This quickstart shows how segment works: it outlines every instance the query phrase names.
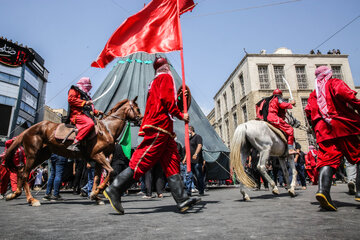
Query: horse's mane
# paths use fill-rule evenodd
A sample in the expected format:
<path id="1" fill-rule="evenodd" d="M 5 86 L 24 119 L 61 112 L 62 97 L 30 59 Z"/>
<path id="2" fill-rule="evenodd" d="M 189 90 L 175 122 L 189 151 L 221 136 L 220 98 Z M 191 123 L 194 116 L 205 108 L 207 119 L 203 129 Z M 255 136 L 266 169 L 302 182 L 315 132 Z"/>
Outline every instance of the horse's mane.
<path id="1" fill-rule="evenodd" d="M 128 99 L 125 99 L 119 102 L 107 113 L 105 118 L 115 112 L 127 102 L 128 102 Z"/>

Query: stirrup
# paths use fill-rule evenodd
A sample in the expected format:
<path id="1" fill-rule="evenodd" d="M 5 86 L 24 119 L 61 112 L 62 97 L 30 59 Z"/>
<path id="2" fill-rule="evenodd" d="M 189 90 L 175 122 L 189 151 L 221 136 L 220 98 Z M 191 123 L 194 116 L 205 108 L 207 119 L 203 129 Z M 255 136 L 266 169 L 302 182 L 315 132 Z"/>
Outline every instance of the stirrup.
<path id="1" fill-rule="evenodd" d="M 78 143 L 74 143 L 67 147 L 67 151 L 68 150 L 75 152 L 80 152 L 80 149 L 78 147 Z"/>

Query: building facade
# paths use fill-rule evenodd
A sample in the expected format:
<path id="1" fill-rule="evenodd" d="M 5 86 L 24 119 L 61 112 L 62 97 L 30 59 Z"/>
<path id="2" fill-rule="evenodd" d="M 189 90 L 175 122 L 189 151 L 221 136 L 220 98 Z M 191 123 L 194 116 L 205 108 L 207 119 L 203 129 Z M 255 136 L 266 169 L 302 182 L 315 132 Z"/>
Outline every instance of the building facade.
<path id="1" fill-rule="evenodd" d="M 44 116 L 43 120 L 51 121 L 57 123 L 61 123 L 63 118 L 67 116 L 67 111 L 64 109 L 53 109 L 50 107 L 46 105 L 44 107 Z"/>
<path id="2" fill-rule="evenodd" d="M 44 59 L 32 49 L 23 46 L 6 39 L 0 37 L 0 112 L 1 116 L 0 125 L 0 142 L 3 142 L 7 139 L 17 135 L 30 126 L 38 122 L 43 120 L 44 114 L 43 107 L 45 102 L 46 86 L 49 71 L 44 66 Z"/>
<path id="3" fill-rule="evenodd" d="M 255 104 L 263 98 L 271 96 L 274 89 L 278 88 L 282 90 L 284 99 L 289 99 L 290 95 L 287 87 L 282 78 L 284 76 L 289 83 L 292 94 L 296 102 L 296 106 L 291 111 L 294 117 L 300 121 L 302 125 L 306 125 L 306 117 L 304 111 L 309 95 L 315 87 L 315 69 L 323 64 L 333 69 L 333 76 L 344 80 L 353 90 L 355 88 L 348 60 L 348 55 L 340 54 L 293 54 L 291 50 L 286 48 L 280 48 L 270 55 L 263 51 L 259 54 L 246 54 L 216 94 L 214 98 L 215 106 L 213 110 L 208 116 L 209 120 L 226 145 L 230 147 L 231 139 L 237 125 L 256 118 Z M 302 130 L 295 129 L 295 140 L 301 144 L 304 151 L 307 151 L 309 143 L 313 143 L 312 137 Z"/>

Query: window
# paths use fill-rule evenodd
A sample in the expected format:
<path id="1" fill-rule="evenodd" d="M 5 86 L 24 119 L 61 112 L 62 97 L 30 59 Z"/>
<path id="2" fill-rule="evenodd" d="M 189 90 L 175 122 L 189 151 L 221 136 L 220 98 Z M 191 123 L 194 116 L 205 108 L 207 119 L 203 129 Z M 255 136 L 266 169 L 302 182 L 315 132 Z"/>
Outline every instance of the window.
<path id="1" fill-rule="evenodd" d="M 284 67 L 282 66 L 274 66 L 275 79 L 276 83 L 276 87 L 279 89 L 285 89 L 286 87 L 286 86 L 283 80 L 284 72 Z"/>
<path id="2" fill-rule="evenodd" d="M 341 66 L 331 66 L 331 67 L 333 74 L 332 73 L 333 78 L 343 79 L 341 71 Z"/>
<path id="3" fill-rule="evenodd" d="M 297 75 L 298 88 L 300 89 L 307 89 L 308 87 L 307 78 L 305 70 L 305 66 L 297 66 L 295 67 L 296 71 L 296 77 Z"/>
<path id="4" fill-rule="evenodd" d="M 34 109 L 24 102 L 22 100 L 20 104 L 20 109 L 21 109 L 26 112 L 33 116 L 34 118 L 36 114 L 36 113 L 35 109 Z"/>
<path id="5" fill-rule="evenodd" d="M 15 106 L 16 100 L 17 99 L 1 95 L 0 96 L 0 104 L 2 104 L 10 106 Z"/>
<path id="6" fill-rule="evenodd" d="M 260 83 L 260 89 L 268 89 L 270 88 L 270 84 L 268 74 L 268 70 L 267 66 L 258 66 L 259 79 Z"/>
<path id="7" fill-rule="evenodd" d="M 33 87 L 26 81 L 24 81 L 24 89 L 25 89 L 30 93 L 36 98 L 40 97 L 39 96 L 39 94 L 37 90 Z"/>
<path id="8" fill-rule="evenodd" d="M 233 82 L 230 86 L 232 97 L 233 105 L 236 105 L 235 98 L 235 93 L 234 84 Z"/>
<path id="9" fill-rule="evenodd" d="M 240 81 L 242 96 L 246 95 L 245 94 L 245 89 L 243 75 L 242 73 L 239 77 Z"/>
<path id="10" fill-rule="evenodd" d="M 220 100 L 221 99 L 217 100 L 217 104 L 218 112 L 219 116 L 221 116 L 221 107 Z"/>
<path id="11" fill-rule="evenodd" d="M 243 114 L 244 123 L 245 122 L 249 121 L 248 120 L 247 113 L 247 109 L 245 104 L 242 108 Z"/>
<path id="12" fill-rule="evenodd" d="M 223 95 L 225 107 L 225 112 L 227 112 L 227 96 L 226 91 Z"/>
<path id="13" fill-rule="evenodd" d="M 234 127 L 234 132 L 237 126 L 237 115 L 235 112 L 233 115 Z"/>
<path id="14" fill-rule="evenodd" d="M 305 109 L 308 103 L 308 98 L 301 98 L 302 108 L 305 113 Z"/>
<path id="15" fill-rule="evenodd" d="M 228 118 L 226 121 L 225 119 L 226 131 L 227 145 L 230 146 L 230 134 L 229 127 L 229 123 Z"/>
<path id="16" fill-rule="evenodd" d="M 10 75 L 2 72 L 0 72 L 0 81 L 6 82 L 12 84 L 18 85 L 19 83 L 19 78 L 15 76 Z"/>

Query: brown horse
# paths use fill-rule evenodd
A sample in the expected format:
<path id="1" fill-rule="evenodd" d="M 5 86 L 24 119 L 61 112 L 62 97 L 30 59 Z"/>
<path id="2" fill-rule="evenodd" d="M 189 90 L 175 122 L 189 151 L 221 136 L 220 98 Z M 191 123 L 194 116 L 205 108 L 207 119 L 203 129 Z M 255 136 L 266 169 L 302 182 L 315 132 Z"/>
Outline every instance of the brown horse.
<path id="1" fill-rule="evenodd" d="M 90 195 L 95 199 L 99 191 L 104 189 L 113 170 L 109 162 L 106 158 L 111 156 L 114 150 L 114 142 L 120 135 L 125 125 L 126 121 L 130 121 L 139 126 L 141 122 L 142 118 L 139 108 L 135 101 L 137 97 L 133 100 L 126 99 L 116 104 L 101 120 L 97 120 L 98 133 L 97 136 L 91 139 L 86 139 L 81 146 L 81 152 L 73 152 L 66 149 L 73 141 L 67 141 L 63 144 L 60 140 L 55 139 L 55 130 L 59 124 L 48 121 L 43 121 L 38 123 L 21 133 L 7 150 L 4 157 L 5 163 L 8 168 L 12 170 L 17 170 L 13 164 L 12 157 L 17 148 L 21 145 L 24 147 L 26 158 L 26 165 L 21 169 L 17 169 L 18 173 L 18 180 L 17 189 L 14 193 L 7 195 L 6 200 L 11 200 L 21 195 L 23 185 L 25 190 L 27 201 L 33 206 L 37 206 L 41 205 L 39 201 L 32 197 L 28 182 L 28 178 L 31 170 L 42 163 L 49 158 L 52 153 L 69 158 L 80 158 L 87 161 L 92 160 L 96 162 L 95 169 L 95 175 L 100 176 L 102 168 L 106 170 L 108 174 L 103 183 L 95 188 Z"/>

